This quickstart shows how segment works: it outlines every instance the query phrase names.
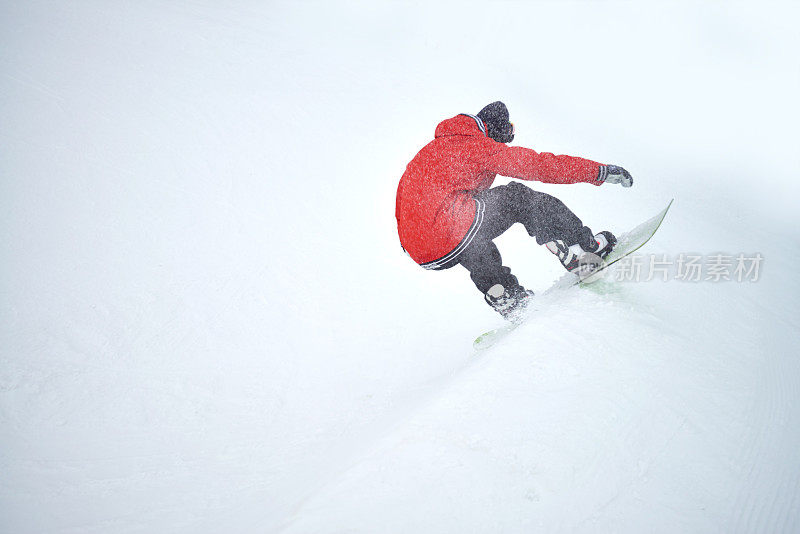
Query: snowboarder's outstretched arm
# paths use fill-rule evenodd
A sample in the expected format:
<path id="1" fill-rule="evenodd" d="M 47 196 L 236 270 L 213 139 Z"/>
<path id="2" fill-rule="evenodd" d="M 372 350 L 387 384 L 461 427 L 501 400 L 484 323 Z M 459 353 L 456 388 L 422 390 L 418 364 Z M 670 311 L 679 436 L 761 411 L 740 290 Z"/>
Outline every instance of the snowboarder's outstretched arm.
<path id="1" fill-rule="evenodd" d="M 575 183 L 590 183 L 596 185 L 601 185 L 605 182 L 621 184 L 625 187 L 631 187 L 633 180 L 629 173 L 620 167 L 612 165 L 606 165 L 587 159 L 563 155 L 556 155 L 544 152 L 540 153 L 524 147 L 509 147 L 498 143 L 502 148 L 488 157 L 486 163 L 488 169 L 500 175 L 526 180 L 536 180 L 548 183 L 568 184 Z"/>

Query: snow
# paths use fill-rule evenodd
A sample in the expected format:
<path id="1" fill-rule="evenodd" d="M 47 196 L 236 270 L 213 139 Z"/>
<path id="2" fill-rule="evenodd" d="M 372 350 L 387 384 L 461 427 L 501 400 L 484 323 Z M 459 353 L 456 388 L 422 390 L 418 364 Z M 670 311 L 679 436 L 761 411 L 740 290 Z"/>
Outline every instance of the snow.
<path id="1" fill-rule="evenodd" d="M 800 529 L 799 285 L 793 268 L 800 260 L 797 212 L 798 7 L 792 4 L 460 3 L 57 2 L 0 2 L 0 514 L 0 532 L 32 532 L 792 532 Z M 759 281 L 613 283 L 571 291 L 487 352 L 475 353 L 470 346 L 476 335 L 500 324 L 460 268 L 432 274 L 415 267 L 397 245 L 394 216 L 394 189 L 407 161 L 429 140 L 438 121 L 500 98 L 509 105 L 520 145 L 623 165 L 635 176 L 634 188 L 530 185 L 560 198 L 594 228 L 624 232 L 676 199 L 663 227 L 642 252 L 657 254 L 763 254 Z M 505 259 L 525 285 L 541 292 L 560 274 L 560 266 L 518 227 L 497 240 Z"/>

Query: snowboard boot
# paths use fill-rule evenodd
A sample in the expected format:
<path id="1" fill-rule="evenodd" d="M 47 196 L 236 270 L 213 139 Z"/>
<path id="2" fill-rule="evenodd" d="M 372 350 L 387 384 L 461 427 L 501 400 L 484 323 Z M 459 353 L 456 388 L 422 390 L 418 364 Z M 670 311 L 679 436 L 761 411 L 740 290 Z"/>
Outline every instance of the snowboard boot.
<path id="1" fill-rule="evenodd" d="M 617 241 L 616 237 L 609 231 L 603 231 L 594 236 L 597 243 L 598 247 L 593 253 L 599 256 L 603 259 L 607 257 L 616 245 Z"/>
<path id="2" fill-rule="evenodd" d="M 534 295 L 533 291 L 519 287 L 516 289 L 506 289 L 502 284 L 494 284 L 485 294 L 485 299 L 487 303 L 505 319 L 514 322 L 520 318 L 523 310 Z"/>
<path id="3" fill-rule="evenodd" d="M 578 244 L 567 246 L 565 242 L 561 240 L 550 241 L 545 244 L 549 251 L 556 255 L 562 264 L 569 272 L 573 272 L 581 276 L 586 276 L 595 270 L 601 265 L 602 261 L 613 249 L 617 242 L 615 237 L 610 231 L 603 231 L 594 236 L 595 242 L 595 246 L 593 250 L 585 250 Z"/>

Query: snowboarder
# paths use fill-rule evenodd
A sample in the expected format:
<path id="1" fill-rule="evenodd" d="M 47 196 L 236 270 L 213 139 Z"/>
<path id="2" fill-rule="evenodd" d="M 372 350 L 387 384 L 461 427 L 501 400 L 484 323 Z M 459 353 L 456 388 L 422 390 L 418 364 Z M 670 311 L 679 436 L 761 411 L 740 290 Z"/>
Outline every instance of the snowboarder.
<path id="1" fill-rule="evenodd" d="M 441 122 L 436 128 L 435 139 L 422 148 L 408 165 L 399 183 L 396 200 L 396 215 L 401 246 L 411 258 L 425 269 L 442 270 L 460 264 L 468 270 L 472 280 L 489 304 L 506 319 L 513 320 L 533 293 L 521 286 L 508 267 L 503 266 L 501 256 L 493 240 L 518 222 L 524 225 L 529 234 L 556 256 L 568 271 L 575 272 L 584 265 L 589 253 L 604 258 L 616 244 L 616 239 L 608 230 L 595 234 L 557 198 L 531 189 L 517 182 L 490 188 L 497 174 L 519 179 L 564 184 L 583 182 L 598 185 L 609 183 L 630 187 L 634 183 L 631 175 L 620 166 L 608 165 L 577 157 L 539 153 L 527 148 L 506 146 L 514 140 L 514 128 L 504 103 L 498 101 L 485 106 L 477 115 L 461 114 Z"/>

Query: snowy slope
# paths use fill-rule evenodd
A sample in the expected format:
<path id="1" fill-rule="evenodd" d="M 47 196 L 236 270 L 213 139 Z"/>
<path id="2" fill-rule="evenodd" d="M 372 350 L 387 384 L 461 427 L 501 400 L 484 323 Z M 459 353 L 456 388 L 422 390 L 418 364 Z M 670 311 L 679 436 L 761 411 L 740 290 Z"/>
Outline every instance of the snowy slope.
<path id="1" fill-rule="evenodd" d="M 792 275 L 800 257 L 796 216 L 800 71 L 796 60 L 798 8 L 789 4 L 718 6 L 555 3 L 449 4 L 332 3 L 88 2 L 0 1 L 0 532 L 451 532 L 658 531 L 791 532 L 800 529 L 800 445 L 798 281 Z M 393 192 L 406 163 L 431 136 L 437 121 L 500 98 L 510 106 L 520 145 L 626 165 L 637 179 L 634 188 L 531 185 L 563 199 L 593 227 L 624 231 L 677 198 L 667 220 L 646 251 L 659 254 L 763 254 L 758 282 L 640 282 L 571 291 L 488 353 L 475 354 L 470 342 L 498 322 L 460 268 L 434 274 L 417 269 L 397 247 Z M 540 291 L 561 273 L 551 257 L 516 228 L 498 240 L 505 259 L 526 285 Z"/>

